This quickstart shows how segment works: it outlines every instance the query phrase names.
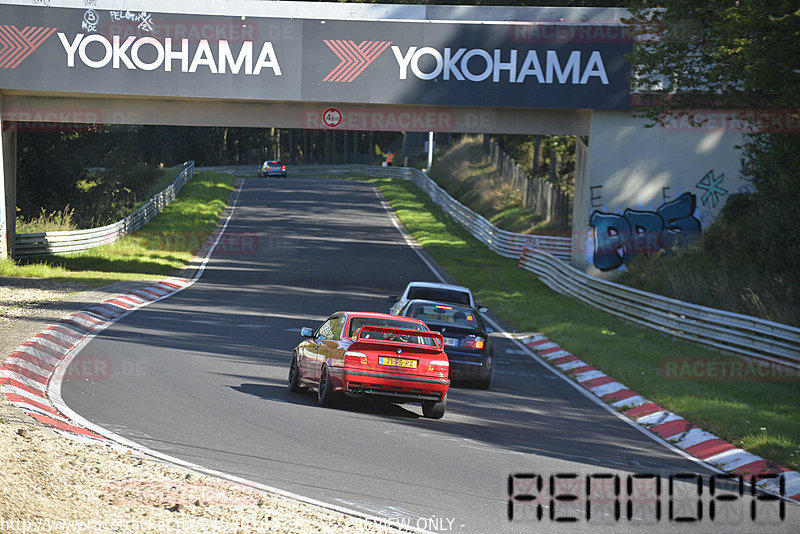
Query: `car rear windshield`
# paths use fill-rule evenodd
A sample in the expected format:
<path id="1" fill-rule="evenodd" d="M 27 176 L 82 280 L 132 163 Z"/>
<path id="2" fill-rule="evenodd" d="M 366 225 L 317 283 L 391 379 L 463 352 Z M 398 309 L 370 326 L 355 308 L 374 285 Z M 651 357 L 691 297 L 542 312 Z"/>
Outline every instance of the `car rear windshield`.
<path id="1" fill-rule="evenodd" d="M 437 301 L 443 301 L 466 305 L 471 305 L 470 301 L 469 294 L 465 292 L 456 290 L 422 286 L 424 287 L 413 287 L 408 290 L 407 300 L 421 299 Z"/>
<path id="2" fill-rule="evenodd" d="M 418 303 L 410 305 L 407 316 L 421 320 L 426 323 L 438 323 L 471 328 L 478 327 L 478 321 L 473 311 L 469 308 L 439 304 L 427 303 Z"/>
<path id="3" fill-rule="evenodd" d="M 349 337 L 355 337 L 356 333 L 364 326 L 375 326 L 430 332 L 426 325 L 404 321 L 377 318 L 357 317 L 351 318 L 349 330 Z M 392 341 L 397 341 L 432 346 L 436 345 L 434 338 L 423 336 L 398 336 L 388 333 L 373 331 L 368 331 L 365 339 L 374 339 Z"/>

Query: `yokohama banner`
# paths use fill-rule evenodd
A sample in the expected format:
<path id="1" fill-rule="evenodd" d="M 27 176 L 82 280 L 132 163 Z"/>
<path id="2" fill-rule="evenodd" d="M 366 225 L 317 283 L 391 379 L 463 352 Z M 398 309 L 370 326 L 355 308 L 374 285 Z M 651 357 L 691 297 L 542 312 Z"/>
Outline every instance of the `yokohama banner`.
<path id="1" fill-rule="evenodd" d="M 496 24 L 372 21 L 333 21 L 170 14 L 116 10 L 0 5 L 0 89 L 25 91 L 269 101 L 579 109 L 627 109 L 629 100 L 629 65 L 625 58 L 632 44 L 620 25 L 533 23 Z"/>

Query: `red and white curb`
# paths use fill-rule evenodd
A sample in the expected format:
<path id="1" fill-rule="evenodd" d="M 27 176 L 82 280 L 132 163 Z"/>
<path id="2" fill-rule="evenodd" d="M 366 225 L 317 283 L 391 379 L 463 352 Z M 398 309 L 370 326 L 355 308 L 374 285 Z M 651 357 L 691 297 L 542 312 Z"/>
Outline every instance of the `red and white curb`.
<path id="1" fill-rule="evenodd" d="M 628 419 L 688 454 L 722 471 L 742 476 L 752 481 L 756 476 L 757 486 L 772 493 L 800 502 L 800 473 L 769 462 L 693 425 L 681 416 L 668 411 L 565 350 L 542 335 L 536 335 L 519 340 L 553 367 L 572 379 L 607 404 L 618 410 Z"/>
<path id="2" fill-rule="evenodd" d="M 89 336 L 95 334 L 120 318 L 142 307 L 167 297 L 189 286 L 193 281 L 181 278 L 172 278 L 111 298 L 67 317 L 27 340 L 8 356 L 0 368 L 0 392 L 11 402 L 23 411 L 40 422 L 69 437 L 107 442 L 107 438 L 78 425 L 55 407 L 47 395 L 47 390 L 59 364 Z"/>

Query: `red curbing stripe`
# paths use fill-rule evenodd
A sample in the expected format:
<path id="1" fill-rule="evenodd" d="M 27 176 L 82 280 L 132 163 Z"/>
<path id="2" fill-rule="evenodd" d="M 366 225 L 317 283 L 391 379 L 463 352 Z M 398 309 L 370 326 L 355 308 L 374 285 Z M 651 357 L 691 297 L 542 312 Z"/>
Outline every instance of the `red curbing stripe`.
<path id="1" fill-rule="evenodd" d="M 649 428 L 650 431 L 663 438 L 667 438 L 684 433 L 691 429 L 692 427 L 691 423 L 684 419 L 678 419 L 658 425 L 655 425 Z"/>
<path id="2" fill-rule="evenodd" d="M 56 416 L 64 417 L 56 411 L 48 404 L 43 404 L 34 400 L 12 393 L 5 393 L 6 398 L 11 402 L 17 405 L 22 404 L 26 404 L 37 408 L 44 411 L 52 414 Z"/>
<path id="3" fill-rule="evenodd" d="M 23 367 L 12 364 L 5 363 L 2 368 L 13 372 L 31 379 L 44 385 L 47 385 L 48 381 L 48 377 L 45 377 L 38 374 Z"/>
<path id="4" fill-rule="evenodd" d="M 44 424 L 61 430 L 75 434 L 84 435 L 93 437 L 107 441 L 107 439 L 95 433 L 81 427 L 73 426 L 51 418 L 32 412 L 28 413 L 30 415 Z"/>
<path id="5" fill-rule="evenodd" d="M 716 438 L 713 438 L 683 449 L 686 452 L 703 460 L 729 450 L 737 448 L 732 444 L 724 440 Z"/>
<path id="6" fill-rule="evenodd" d="M 104 302 L 116 305 L 128 310 L 132 309 L 133 307 L 132 305 L 122 302 L 121 302 L 119 298 L 115 299 L 111 299 Z"/>
<path id="7" fill-rule="evenodd" d="M 567 374 L 571 375 L 575 375 L 586 372 L 591 371 L 597 370 L 596 368 L 588 364 L 583 366 L 570 369 L 563 371 Z"/>
<path id="8" fill-rule="evenodd" d="M 164 285 L 176 290 L 181 288 L 182 287 L 174 283 L 165 281 L 163 281 L 159 282 L 160 285 Z"/>
<path id="9" fill-rule="evenodd" d="M 90 333 L 96 328 L 88 328 L 82 325 L 76 321 L 72 319 L 64 319 L 58 322 L 61 326 L 72 328 L 82 333 L 82 337 L 84 337 Z"/>
<path id="10" fill-rule="evenodd" d="M 88 313 L 85 312 L 88 310 L 84 310 L 84 311 L 73 314 L 73 316 L 75 316 L 93 323 L 97 324 L 101 324 L 106 322 L 102 320 L 92 316 Z"/>
<path id="11" fill-rule="evenodd" d="M 608 403 L 612 403 L 620 401 L 629 398 L 634 397 L 638 395 L 637 393 L 629 389 L 625 388 L 602 396 L 601 398 Z M 636 408 L 631 409 L 635 410 Z"/>
<path id="12" fill-rule="evenodd" d="M 543 338 L 538 340 L 527 344 L 530 347 L 534 347 L 545 344 L 549 344 L 552 343 L 549 339 L 545 338 Z"/>
<path id="13" fill-rule="evenodd" d="M 611 377 L 607 376 L 603 376 L 597 378 L 588 380 L 581 382 L 582 386 L 588 389 L 614 382 L 617 382 Z"/>
<path id="14" fill-rule="evenodd" d="M 44 371 L 51 372 L 55 367 L 55 363 L 51 364 L 44 360 L 44 358 L 32 355 L 26 352 L 20 351 L 13 351 L 9 356 L 9 358 L 13 357 L 30 363 L 40 368 Z"/>
<path id="15" fill-rule="evenodd" d="M 59 323 L 58 325 L 54 325 L 47 328 L 44 332 L 56 332 L 69 339 L 69 341 L 65 341 L 63 338 L 60 343 L 69 344 L 68 350 L 70 350 L 76 346 L 86 335 L 79 335 L 73 331 L 65 328 Z"/>
<path id="16" fill-rule="evenodd" d="M 0 376 L 0 384 L 4 384 L 11 387 L 25 391 L 33 395 L 46 399 L 46 395 L 43 391 L 37 390 L 23 383 L 12 378 L 4 377 Z"/>
<path id="17" fill-rule="evenodd" d="M 14 379 L 4 376 L 0 376 L 0 384 L 4 384 L 7 386 L 22 390 L 23 391 L 32 395 L 45 399 L 48 397 L 43 393 L 45 392 L 31 387 L 29 385 Z"/>
<path id="18" fill-rule="evenodd" d="M 757 475 L 764 474 L 770 474 L 773 472 L 769 463 L 765 460 L 760 460 L 732 469 L 733 473 L 751 478 Z"/>
<path id="19" fill-rule="evenodd" d="M 137 291 L 132 291 L 131 294 L 136 296 L 141 299 L 146 303 L 150 303 L 154 300 L 152 295 L 146 294 L 142 294 L 144 293 L 140 290 L 135 290 Z"/>
<path id="20" fill-rule="evenodd" d="M 662 410 L 660 406 L 655 403 L 650 402 L 634 408 L 624 412 L 625 415 L 635 420 L 639 418 L 643 417 Z"/>
<path id="21" fill-rule="evenodd" d="M 579 359 L 579 358 L 573 355 L 567 355 L 553 360 L 549 362 L 551 365 L 556 366 L 572 361 L 575 361 Z"/>
<path id="22" fill-rule="evenodd" d="M 141 299 L 136 299 L 130 296 L 130 294 L 126 294 L 119 297 L 119 298 L 131 303 L 132 307 L 136 307 L 141 306 L 142 302 Z"/>
<path id="23" fill-rule="evenodd" d="M 29 347 L 39 351 L 51 357 L 59 360 L 63 357 L 65 353 L 57 351 L 38 342 L 36 336 L 22 343 L 21 346 Z"/>
<path id="24" fill-rule="evenodd" d="M 160 295 L 154 291 L 148 288 L 145 288 L 140 291 L 145 292 L 152 296 L 153 298 L 157 299 L 162 297 L 164 295 Z"/>
<path id="25" fill-rule="evenodd" d="M 46 330 L 35 337 L 44 339 L 62 347 L 63 348 L 69 350 L 75 345 L 50 334 Z"/>
<path id="26" fill-rule="evenodd" d="M 560 347 L 556 346 L 556 347 L 547 348 L 537 352 L 542 355 L 545 355 L 565 350 Z"/>

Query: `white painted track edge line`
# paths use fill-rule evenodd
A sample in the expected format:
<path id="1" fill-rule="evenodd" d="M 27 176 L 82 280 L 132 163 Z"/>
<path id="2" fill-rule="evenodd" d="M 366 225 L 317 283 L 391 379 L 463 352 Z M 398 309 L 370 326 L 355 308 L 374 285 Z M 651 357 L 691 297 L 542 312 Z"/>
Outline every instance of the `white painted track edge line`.
<path id="1" fill-rule="evenodd" d="M 379 525 L 393 528 L 403 531 L 424 534 L 431 534 L 427 531 L 393 523 L 383 518 L 314 499 L 215 470 L 151 449 L 119 435 L 86 419 L 68 407 L 61 395 L 61 386 L 69 364 L 94 337 L 111 325 L 135 311 L 155 302 L 165 299 L 193 285 L 203 274 L 211 256 L 225 231 L 237 205 L 242 188 L 246 179 L 240 179 L 229 213 L 213 244 L 209 249 L 194 276 L 187 284 L 167 294 L 148 302 L 137 308 L 126 311 L 98 326 L 71 349 L 56 367 L 47 386 L 47 396 L 56 409 L 65 415 L 72 421 L 83 427 L 109 439 L 114 442 L 151 457 L 208 475 L 221 478 L 263 491 L 280 495 L 301 502 L 362 519 Z"/>
<path id="2" fill-rule="evenodd" d="M 570 385 L 588 399 L 644 435 L 682 457 L 700 466 L 718 474 L 728 474 L 728 472 L 718 468 L 699 459 L 684 451 L 638 424 L 606 403 L 599 397 L 568 377 L 545 361 L 531 349 L 504 329 L 487 315 L 481 314 L 483 318 L 495 328 L 496 332 L 511 341 L 524 351 L 531 358 Z M 419 249 L 424 248 L 407 233 L 397 217 L 380 194 L 378 187 L 374 186 L 378 197 L 385 209 L 389 213 L 394 225 L 403 236 L 410 247 L 441 282 L 445 283 L 446 279 L 424 255 Z M 785 501 L 798 505 L 800 504 L 788 496 L 782 496 L 768 489 L 759 486 L 759 489 L 782 498 Z"/>

